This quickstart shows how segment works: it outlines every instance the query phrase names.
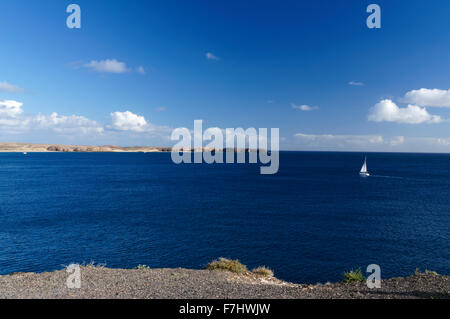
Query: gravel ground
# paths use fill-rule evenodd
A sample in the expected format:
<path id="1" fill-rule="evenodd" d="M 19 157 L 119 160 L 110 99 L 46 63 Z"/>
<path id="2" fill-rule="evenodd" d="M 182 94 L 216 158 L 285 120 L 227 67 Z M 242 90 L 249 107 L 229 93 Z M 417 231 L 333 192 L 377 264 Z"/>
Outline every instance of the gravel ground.
<path id="1" fill-rule="evenodd" d="M 382 281 L 382 289 L 369 290 L 364 283 L 309 285 L 292 284 L 272 278 L 268 279 L 249 274 L 241 275 L 220 271 L 176 269 L 153 269 L 133 270 L 115 269 L 89 266 L 81 268 L 81 289 L 68 289 L 66 283 L 69 274 L 64 270 L 47 273 L 36 274 L 32 273 L 18 273 L 0 277 L 0 298 L 43 298 L 48 299 L 95 298 L 121 298 L 132 299 L 136 298 L 179 299 L 252 299 L 265 298 L 269 299 L 300 298 L 443 298 L 450 299 L 450 277 L 433 274 L 423 274 L 402 278 L 395 278 Z"/>

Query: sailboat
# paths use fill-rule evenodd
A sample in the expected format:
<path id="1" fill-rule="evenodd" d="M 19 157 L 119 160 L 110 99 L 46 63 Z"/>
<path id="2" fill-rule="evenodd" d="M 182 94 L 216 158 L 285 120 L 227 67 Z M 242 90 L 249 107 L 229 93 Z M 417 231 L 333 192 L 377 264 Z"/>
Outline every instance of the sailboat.
<path id="1" fill-rule="evenodd" d="M 367 169 L 367 157 L 366 157 L 363 165 L 360 172 L 360 176 L 363 177 L 369 177 L 370 175 L 370 174 Z"/>

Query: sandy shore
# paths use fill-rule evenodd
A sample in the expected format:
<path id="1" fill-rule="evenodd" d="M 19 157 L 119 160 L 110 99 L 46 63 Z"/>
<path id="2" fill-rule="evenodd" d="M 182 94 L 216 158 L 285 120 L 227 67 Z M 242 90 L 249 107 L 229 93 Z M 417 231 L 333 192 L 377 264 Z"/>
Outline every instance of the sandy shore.
<path id="1" fill-rule="evenodd" d="M 342 283 L 311 285 L 295 284 L 281 281 L 275 278 L 266 278 L 251 274 L 238 275 L 230 272 L 221 271 L 177 269 L 145 269 L 137 270 L 111 269 L 100 267 L 89 266 L 81 268 L 81 289 L 68 289 L 66 283 L 69 274 L 64 270 L 39 274 L 29 273 L 18 273 L 0 277 L 0 298 L 62 298 L 66 299 L 97 298 L 103 298 L 178 299 L 192 298 L 197 299 L 241 299 L 245 298 L 258 299 L 263 298 L 300 299 L 321 299 L 325 298 L 340 299 L 353 299 L 376 298 L 380 299 L 431 298 L 450 298 L 450 277 L 433 274 L 416 274 L 409 277 L 383 280 L 381 289 L 369 290 L 365 283 Z"/>

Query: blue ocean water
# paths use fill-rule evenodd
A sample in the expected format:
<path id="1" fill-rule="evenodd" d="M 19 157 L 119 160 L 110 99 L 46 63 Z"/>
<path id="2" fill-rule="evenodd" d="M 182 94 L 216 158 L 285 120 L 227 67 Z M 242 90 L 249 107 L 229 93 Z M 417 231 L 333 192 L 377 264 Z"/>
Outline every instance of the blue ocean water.
<path id="1" fill-rule="evenodd" d="M 276 277 L 294 282 L 311 283 L 342 280 L 343 271 L 375 263 L 381 266 L 383 278 L 411 274 L 416 268 L 433 270 L 450 275 L 450 155 L 373 153 L 368 155 L 368 165 L 373 177 L 361 179 L 358 174 L 365 154 L 344 153 L 282 152 L 280 156 L 280 172 L 272 176 L 259 174 L 259 165 L 209 165 L 205 164 L 177 165 L 171 163 L 170 154 L 116 153 L 74 153 L 0 154 L 0 275 L 15 272 L 38 272 L 61 269 L 63 265 L 94 261 L 112 267 L 132 268 L 140 264 L 156 267 L 175 267 L 202 268 L 210 261 L 220 256 L 239 259 L 250 267 L 265 265 L 275 270 Z"/>

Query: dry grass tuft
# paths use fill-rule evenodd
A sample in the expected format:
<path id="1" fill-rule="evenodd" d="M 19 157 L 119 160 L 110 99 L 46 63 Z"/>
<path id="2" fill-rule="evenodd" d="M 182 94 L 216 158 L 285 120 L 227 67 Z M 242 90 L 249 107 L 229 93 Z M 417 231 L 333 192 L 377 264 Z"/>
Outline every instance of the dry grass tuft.
<path id="1" fill-rule="evenodd" d="M 213 261 L 206 266 L 207 271 L 208 270 L 216 270 L 229 271 L 237 274 L 241 274 L 247 271 L 247 267 L 241 263 L 237 260 L 232 260 L 224 258 L 220 258 L 214 261 Z"/>
<path id="2" fill-rule="evenodd" d="M 274 276 L 274 272 L 270 269 L 264 266 L 260 266 L 252 270 L 252 273 L 260 276 L 267 277 L 272 277 Z"/>
<path id="3" fill-rule="evenodd" d="M 352 270 L 349 272 L 345 272 L 344 275 L 344 281 L 345 283 L 358 282 L 364 282 L 366 279 L 362 272 L 360 268 L 356 270 Z"/>

